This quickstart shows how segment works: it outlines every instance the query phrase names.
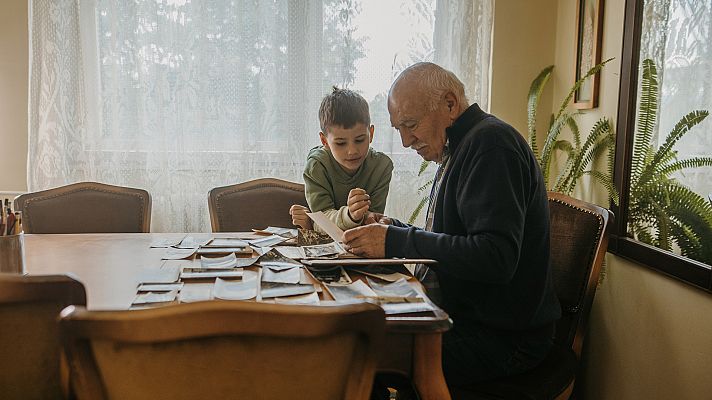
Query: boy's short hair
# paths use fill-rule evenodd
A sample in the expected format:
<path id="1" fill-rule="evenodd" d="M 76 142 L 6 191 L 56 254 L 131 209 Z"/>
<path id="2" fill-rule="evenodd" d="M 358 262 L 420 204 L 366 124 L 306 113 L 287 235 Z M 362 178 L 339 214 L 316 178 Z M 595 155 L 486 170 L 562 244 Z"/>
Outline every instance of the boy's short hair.
<path id="1" fill-rule="evenodd" d="M 321 130 L 325 135 L 329 126 L 339 126 L 348 129 L 359 123 L 369 126 L 370 122 L 369 106 L 366 100 L 360 94 L 348 89 L 340 89 L 334 85 L 332 93 L 324 97 L 321 103 L 319 111 L 319 117 Z"/>

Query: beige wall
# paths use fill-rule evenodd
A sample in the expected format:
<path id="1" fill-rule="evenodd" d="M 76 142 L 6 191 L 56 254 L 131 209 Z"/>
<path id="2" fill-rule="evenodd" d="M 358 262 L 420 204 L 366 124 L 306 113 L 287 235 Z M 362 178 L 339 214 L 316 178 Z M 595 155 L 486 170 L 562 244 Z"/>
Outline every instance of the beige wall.
<path id="1" fill-rule="evenodd" d="M 532 81 L 544 68 L 554 63 L 557 0 L 547 0 L 527 1 L 521 0 L 495 0 L 495 20 L 493 36 L 491 97 L 490 112 L 513 126 L 523 134 L 527 135 L 527 95 Z M 548 123 L 551 106 L 551 84 L 542 96 L 537 131 L 542 133 Z"/>
<path id="2" fill-rule="evenodd" d="M 27 143 L 28 75 L 28 51 L 27 0 L 5 0 L 0 3 L 0 143 L 0 191 L 26 191 L 26 186 Z"/>
<path id="3" fill-rule="evenodd" d="M 586 399 L 697 399 L 712 398 L 712 381 L 709 377 L 712 370 L 712 295 L 636 264 L 609 254 L 606 261 L 606 275 L 597 292 L 590 321 L 590 327 L 584 352 L 584 381 L 580 382 Z M 588 132 L 595 121 L 604 116 L 611 118 L 614 123 L 616 118 L 624 12 L 624 0 L 608 0 L 605 8 L 602 59 L 616 57 L 602 71 L 599 108 L 585 112 L 580 121 L 581 132 Z M 573 60 L 575 48 L 575 0 L 559 0 L 557 16 L 556 71 L 554 78 L 554 105 L 561 101 L 573 83 Z M 606 193 L 586 182 L 575 195 L 586 200 L 605 204 Z"/>

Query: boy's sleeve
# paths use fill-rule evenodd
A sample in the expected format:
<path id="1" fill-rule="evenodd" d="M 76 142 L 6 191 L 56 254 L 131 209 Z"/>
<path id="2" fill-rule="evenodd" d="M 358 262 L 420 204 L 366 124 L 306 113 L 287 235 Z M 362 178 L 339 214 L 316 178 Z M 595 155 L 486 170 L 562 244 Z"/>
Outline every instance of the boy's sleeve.
<path id="1" fill-rule="evenodd" d="M 305 184 L 305 195 L 309 209 L 313 212 L 334 209 L 333 195 L 330 189 L 330 181 L 326 170 L 322 164 L 313 160 L 308 160 L 307 164 L 304 171 L 303 176 Z"/>
<path id="2" fill-rule="evenodd" d="M 344 206 L 337 210 L 334 208 L 333 193 L 329 188 L 330 182 L 327 172 L 321 163 L 313 161 L 308 163 L 303 175 L 305 183 L 305 194 L 309 208 L 312 212 L 321 211 L 334 223 L 343 230 L 351 229 L 360 225 L 361 221 L 353 222 L 348 214 L 348 207 Z M 325 233 L 321 228 L 314 224 L 314 230 Z"/>
<path id="3" fill-rule="evenodd" d="M 373 175 L 376 180 L 375 187 L 370 194 L 371 202 L 370 211 L 380 213 L 384 213 L 393 169 L 393 164 L 390 158 L 384 155 L 384 160 L 383 164 L 385 164 L 384 168 L 380 169 L 381 173 Z"/>

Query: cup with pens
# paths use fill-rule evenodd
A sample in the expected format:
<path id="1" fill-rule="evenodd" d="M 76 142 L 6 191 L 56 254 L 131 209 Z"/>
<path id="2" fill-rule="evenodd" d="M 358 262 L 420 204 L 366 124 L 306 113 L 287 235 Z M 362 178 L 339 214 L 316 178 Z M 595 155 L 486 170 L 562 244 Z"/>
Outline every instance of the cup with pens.
<path id="1" fill-rule="evenodd" d="M 24 273 L 24 238 L 22 232 L 22 223 L 21 212 L 17 211 L 13 212 L 11 205 L 8 199 L 5 200 L 0 217 L 0 272 Z"/>

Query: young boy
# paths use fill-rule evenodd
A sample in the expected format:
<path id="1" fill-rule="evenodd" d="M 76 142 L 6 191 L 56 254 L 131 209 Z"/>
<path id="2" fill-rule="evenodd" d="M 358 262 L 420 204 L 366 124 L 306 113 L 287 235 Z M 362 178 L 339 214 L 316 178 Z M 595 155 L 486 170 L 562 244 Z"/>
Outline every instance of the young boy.
<path id="1" fill-rule="evenodd" d="M 305 194 L 309 208 L 294 204 L 289 210 L 294 224 L 306 229 L 311 229 L 313 225 L 306 214 L 309 210 L 322 212 L 339 227 L 344 230 L 361 225 L 369 211 L 383 213 L 385 208 L 393 166 L 391 159 L 386 155 L 370 148 L 375 128 L 370 122 L 369 107 L 365 99 L 353 91 L 334 87 L 333 92 L 323 99 L 319 111 L 321 145 L 310 150 L 303 175 L 305 183 Z"/>

